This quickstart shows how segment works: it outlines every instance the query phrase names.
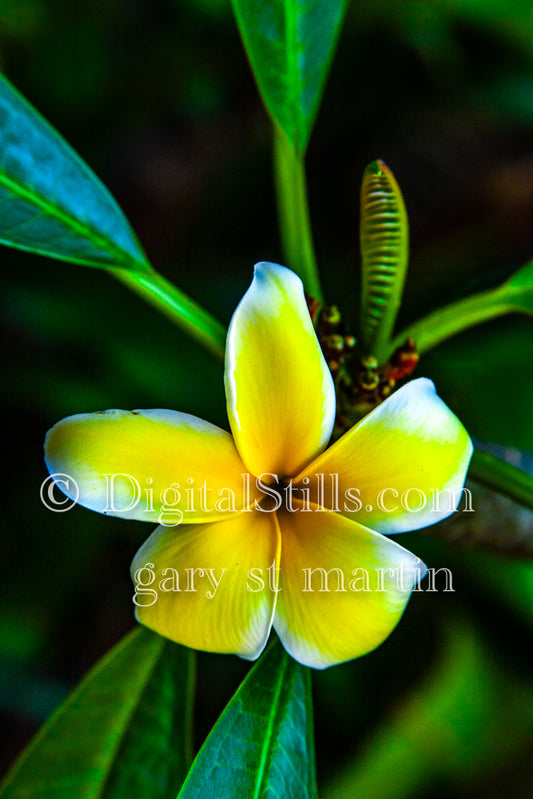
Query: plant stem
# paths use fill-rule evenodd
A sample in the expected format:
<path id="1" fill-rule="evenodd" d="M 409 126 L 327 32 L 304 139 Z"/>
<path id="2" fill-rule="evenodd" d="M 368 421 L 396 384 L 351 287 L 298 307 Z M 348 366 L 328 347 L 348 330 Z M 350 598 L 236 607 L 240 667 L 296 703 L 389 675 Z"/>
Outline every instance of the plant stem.
<path id="1" fill-rule="evenodd" d="M 163 313 L 180 328 L 217 358 L 223 359 L 224 355 L 226 332 L 224 326 L 220 323 L 198 304 L 157 272 L 140 273 L 124 269 L 108 269 L 110 274 Z"/>
<path id="2" fill-rule="evenodd" d="M 517 312 L 521 310 L 506 300 L 502 286 L 498 288 L 475 294 L 471 296 L 437 310 L 415 323 L 398 334 L 391 343 L 389 350 L 389 355 L 408 338 L 412 338 L 416 342 L 417 348 L 420 353 L 426 352 L 445 340 L 477 324 L 488 321 L 510 312 Z"/>
<path id="3" fill-rule="evenodd" d="M 323 298 L 313 242 L 308 205 L 304 156 L 297 154 L 284 132 L 275 124 L 274 129 L 274 154 L 275 178 L 280 232 L 286 264 L 300 276 L 308 293 L 322 303 Z"/>
<path id="4" fill-rule="evenodd" d="M 476 449 L 473 455 L 469 471 L 469 477 L 476 482 L 509 498 L 520 505 L 533 510 L 533 476 L 510 464 L 497 457 L 480 450 Z"/>

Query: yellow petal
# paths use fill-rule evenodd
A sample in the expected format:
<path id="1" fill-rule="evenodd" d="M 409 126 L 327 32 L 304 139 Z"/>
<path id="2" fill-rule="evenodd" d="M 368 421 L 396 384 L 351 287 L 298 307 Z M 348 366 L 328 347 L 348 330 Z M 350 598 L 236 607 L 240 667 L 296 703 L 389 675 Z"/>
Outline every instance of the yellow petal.
<path id="1" fill-rule="evenodd" d="M 307 483 L 311 500 L 340 512 L 377 531 L 388 534 L 414 530 L 433 524 L 453 513 L 461 499 L 465 479 L 472 452 L 472 443 L 462 424 L 436 393 L 433 383 L 422 377 L 405 385 L 350 430 L 297 477 L 300 487 Z"/>
<path id="2" fill-rule="evenodd" d="M 236 654 L 248 659 L 256 659 L 264 648 L 270 631 L 276 595 L 269 587 L 269 570 L 273 576 L 279 564 L 279 534 L 273 513 L 247 511 L 224 521 L 172 529 L 159 527 L 138 552 L 132 564 L 132 575 L 137 588 L 135 593 L 136 615 L 139 622 L 171 640 L 204 651 Z"/>
<path id="3" fill-rule="evenodd" d="M 382 643 L 391 632 L 400 618 L 414 586 L 425 575 L 425 568 L 418 558 L 394 542 L 334 512 L 309 506 L 307 511 L 285 512 L 279 516 L 282 544 L 280 586 L 274 620 L 274 627 L 287 651 L 302 664 L 316 668 L 323 668 L 364 655 Z"/>
<path id="4" fill-rule="evenodd" d="M 248 469 L 256 476 L 266 473 L 276 474 L 280 478 L 292 475 L 313 459 L 326 445 L 330 437 L 335 417 L 335 393 L 332 379 L 315 334 L 307 306 L 301 281 L 292 271 L 278 265 L 264 262 L 256 265 L 253 282 L 233 315 L 228 334 L 226 354 L 226 391 L 229 420 L 238 450 Z"/>
<path id="5" fill-rule="evenodd" d="M 241 510 L 250 498 L 246 496 L 246 472 L 229 433 L 188 414 L 156 409 L 132 411 L 111 410 L 99 413 L 75 415 L 62 420 L 48 432 L 45 445 L 45 458 L 51 474 L 67 474 L 73 479 L 58 482 L 59 487 L 73 499 L 79 491 L 78 502 L 85 507 L 110 515 L 168 525 L 184 522 L 193 523 L 227 517 L 228 513 Z M 251 480 L 251 493 L 255 483 Z"/>

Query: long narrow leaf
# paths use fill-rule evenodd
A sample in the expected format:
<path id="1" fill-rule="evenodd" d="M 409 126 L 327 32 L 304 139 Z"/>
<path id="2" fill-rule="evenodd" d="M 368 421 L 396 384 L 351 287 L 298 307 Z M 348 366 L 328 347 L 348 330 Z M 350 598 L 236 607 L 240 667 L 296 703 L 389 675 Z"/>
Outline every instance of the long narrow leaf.
<path id="1" fill-rule="evenodd" d="M 9 773 L 0 791 L 0 799 L 129 799 L 136 796 L 146 799 L 174 799 L 186 773 L 190 746 L 189 737 L 190 693 L 193 680 L 193 656 L 191 652 L 165 640 L 139 627 L 102 659 L 47 723 Z"/>
<path id="2" fill-rule="evenodd" d="M 349 0 L 238 0 L 232 0 L 235 15 L 259 89 L 268 112 L 284 131 L 296 152 L 300 154 L 305 151 L 318 107 L 341 25 Z"/>
<path id="3" fill-rule="evenodd" d="M 112 266 L 140 270 L 150 269 L 142 249 L 122 212 L 101 182 L 63 139 L 14 88 L 5 77 L 0 75 L 0 243 L 67 261 L 98 267 Z"/>
<path id="4" fill-rule="evenodd" d="M 179 799 L 256 799 L 279 797 L 286 799 L 312 799 L 316 796 L 309 671 L 288 656 L 279 644 L 275 644 L 251 671 L 221 716 L 202 748 L 179 795 Z"/>

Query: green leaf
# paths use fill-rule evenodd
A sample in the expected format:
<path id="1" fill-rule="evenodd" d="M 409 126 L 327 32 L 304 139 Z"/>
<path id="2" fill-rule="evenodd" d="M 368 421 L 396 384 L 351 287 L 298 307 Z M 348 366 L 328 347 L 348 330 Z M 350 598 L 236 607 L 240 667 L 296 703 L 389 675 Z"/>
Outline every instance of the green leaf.
<path id="1" fill-rule="evenodd" d="M 361 191 L 361 225 L 360 229 L 362 268 L 361 334 L 365 351 L 381 361 L 390 340 L 401 301 L 408 261 L 408 219 L 402 195 L 394 176 L 383 161 L 375 161 L 365 169 Z"/>
<path id="2" fill-rule="evenodd" d="M 348 4 L 348 0 L 243 0 L 232 0 L 234 12 L 259 89 L 268 112 L 285 133 L 297 153 L 303 153 L 306 148 L 343 18 Z"/>
<path id="3" fill-rule="evenodd" d="M 201 749 L 179 795 L 179 799 L 257 799 L 279 797 L 286 799 L 310 799 L 316 797 L 312 727 L 312 712 L 309 671 L 288 656 L 279 643 L 271 647 L 251 671 L 229 703 Z"/>
<path id="4" fill-rule="evenodd" d="M 98 267 L 112 266 L 146 271 L 150 268 L 142 249 L 123 214 L 109 193 L 89 168 L 60 136 L 16 90 L 4 77 L 0 75 L 0 243 L 67 261 Z"/>
<path id="5" fill-rule="evenodd" d="M 477 449 L 475 449 L 469 469 L 469 477 L 480 484 L 501 494 L 533 511 L 533 477 L 527 473 L 495 456 Z"/>
<path id="6" fill-rule="evenodd" d="M 410 337 L 416 342 L 418 351 L 422 353 L 431 349 L 447 339 L 473 326 L 510 313 L 533 315 L 533 260 L 520 269 L 499 287 L 467 297 L 435 311 L 417 322 L 399 334 L 390 347 L 391 351 Z"/>
<path id="7" fill-rule="evenodd" d="M 190 733 L 187 729 L 190 713 L 190 696 L 193 679 L 193 652 L 166 641 L 143 628 L 137 628 L 99 662 L 42 729 L 8 775 L 0 793 L 1 799 L 128 799 L 135 796 L 145 799 L 173 799 L 186 773 L 190 746 Z"/>

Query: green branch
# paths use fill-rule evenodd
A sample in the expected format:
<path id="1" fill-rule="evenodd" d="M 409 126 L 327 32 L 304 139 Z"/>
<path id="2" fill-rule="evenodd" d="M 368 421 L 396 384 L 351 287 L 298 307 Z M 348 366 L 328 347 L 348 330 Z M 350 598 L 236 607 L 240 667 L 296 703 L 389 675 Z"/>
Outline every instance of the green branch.
<path id="1" fill-rule="evenodd" d="M 509 313 L 519 313 L 533 315 L 533 260 L 526 264 L 501 285 L 493 289 L 470 296 L 435 311 L 418 321 L 396 336 L 390 347 L 390 354 L 409 337 L 413 338 L 420 353 L 426 352 L 447 339 L 473 326 Z"/>
<path id="2" fill-rule="evenodd" d="M 276 124 L 274 130 L 274 150 L 275 176 L 280 230 L 286 265 L 300 276 L 308 293 L 319 301 L 323 301 L 323 297 L 314 249 L 308 206 L 304 156 L 298 155 L 286 136 Z"/>
<path id="3" fill-rule="evenodd" d="M 497 457 L 476 449 L 473 456 L 468 474 L 471 479 L 478 483 L 507 497 L 520 505 L 533 510 L 533 477 L 520 469 L 511 465 Z"/>
<path id="4" fill-rule="evenodd" d="M 135 272 L 123 269 L 108 269 L 109 273 L 163 313 L 187 334 L 205 348 L 217 358 L 224 359 L 226 333 L 224 326 L 220 323 L 198 304 L 157 272 L 153 271 L 146 273 Z"/>
<path id="5" fill-rule="evenodd" d="M 390 344 L 390 354 L 409 337 L 414 340 L 420 353 L 427 352 L 442 342 L 472 326 L 488 321 L 518 309 L 506 302 L 504 296 L 500 298 L 501 288 L 479 293 L 451 304 L 435 311 L 412 325 L 398 334 Z"/>

